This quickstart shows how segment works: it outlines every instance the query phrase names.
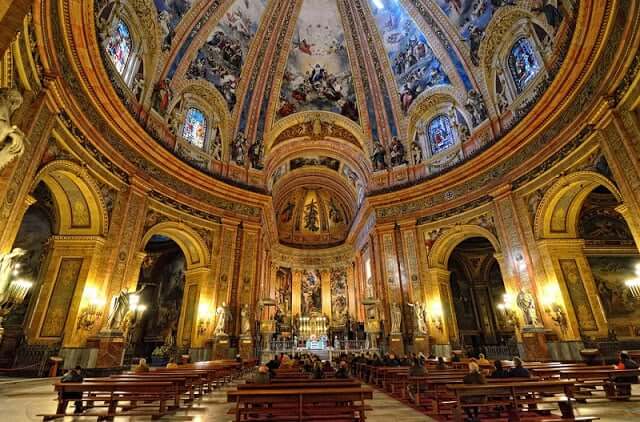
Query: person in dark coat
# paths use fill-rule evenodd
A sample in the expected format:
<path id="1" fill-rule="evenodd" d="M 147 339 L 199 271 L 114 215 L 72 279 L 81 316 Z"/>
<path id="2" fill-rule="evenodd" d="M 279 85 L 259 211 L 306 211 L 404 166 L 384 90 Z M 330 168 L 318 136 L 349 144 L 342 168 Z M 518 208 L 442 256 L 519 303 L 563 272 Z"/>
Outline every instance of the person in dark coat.
<path id="1" fill-rule="evenodd" d="M 340 362 L 339 367 L 334 376 L 338 379 L 349 379 L 350 377 L 348 366 L 347 362 L 343 360 L 343 361 Z"/>
<path id="2" fill-rule="evenodd" d="M 490 378 L 507 378 L 510 376 L 508 371 L 503 368 L 501 360 L 496 360 L 494 363 L 494 370 L 489 377 Z"/>
<path id="3" fill-rule="evenodd" d="M 254 383 L 259 384 L 270 384 L 271 382 L 271 377 L 269 373 L 269 369 L 266 365 L 262 365 L 258 368 L 258 372 L 256 375 L 253 380 Z"/>
<path id="4" fill-rule="evenodd" d="M 530 373 L 527 369 L 523 367 L 523 363 L 522 361 L 519 357 L 515 357 L 513 358 L 514 366 L 509 372 L 509 376 L 512 378 L 529 378 L 531 377 Z"/>
<path id="5" fill-rule="evenodd" d="M 62 383 L 83 383 L 82 369 L 79 365 L 74 368 L 66 372 L 61 379 Z M 74 403 L 75 407 L 74 414 L 79 414 L 84 411 L 82 397 L 83 396 L 82 392 L 69 392 L 63 394 L 63 399 L 76 399 Z M 65 410 L 66 412 L 66 405 Z"/>
<path id="6" fill-rule="evenodd" d="M 479 365 L 475 362 L 469 362 L 469 373 L 463 377 L 463 384 L 477 384 L 479 385 L 486 384 L 486 380 L 484 376 L 480 371 Z M 479 421 L 479 408 L 476 406 L 469 406 L 464 408 L 466 415 L 472 422 Z M 463 397 L 463 403 L 471 403 L 486 402 L 486 396 L 469 396 L 467 397 Z"/>

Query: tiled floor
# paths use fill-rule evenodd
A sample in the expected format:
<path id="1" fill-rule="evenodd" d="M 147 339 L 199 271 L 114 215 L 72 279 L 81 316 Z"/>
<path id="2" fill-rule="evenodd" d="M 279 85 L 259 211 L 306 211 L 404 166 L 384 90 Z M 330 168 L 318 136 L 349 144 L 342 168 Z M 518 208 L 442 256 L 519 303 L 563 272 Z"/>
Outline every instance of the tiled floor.
<path id="1" fill-rule="evenodd" d="M 41 421 L 36 415 L 40 413 L 51 413 L 55 410 L 56 404 L 50 380 L 41 380 L 13 382 L 0 378 L 0 422 L 14 422 Z M 199 401 L 194 408 L 161 419 L 168 421 L 180 421 L 203 422 L 208 421 L 223 422 L 232 421 L 231 417 L 227 413 L 230 407 L 226 400 L 225 390 L 233 387 L 228 387 L 212 394 Z M 434 420 L 405 405 L 383 393 L 375 391 L 374 400 L 369 403 L 373 409 L 367 416 L 367 420 L 371 422 L 406 422 L 431 421 Z M 640 421 L 640 401 L 624 402 L 595 401 L 587 404 L 578 405 L 578 414 L 599 416 L 601 422 Z M 79 417 L 67 417 L 65 421 L 95 421 L 95 418 Z M 116 418 L 116 422 L 126 422 L 136 420 L 151 420 L 147 418 Z"/>

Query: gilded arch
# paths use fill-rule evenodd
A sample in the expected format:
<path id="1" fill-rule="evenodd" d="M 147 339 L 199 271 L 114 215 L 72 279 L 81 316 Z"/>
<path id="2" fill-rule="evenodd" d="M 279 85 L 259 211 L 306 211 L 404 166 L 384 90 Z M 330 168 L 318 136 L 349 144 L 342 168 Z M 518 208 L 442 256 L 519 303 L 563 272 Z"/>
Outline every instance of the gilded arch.
<path id="1" fill-rule="evenodd" d="M 580 212 L 587 196 L 598 186 L 602 186 L 609 190 L 621 204 L 622 202 L 622 195 L 612 181 L 600 174 L 592 171 L 578 171 L 562 177 L 553 184 L 546 193 L 537 208 L 534 223 L 534 232 L 537 239 L 550 238 L 578 238 L 577 226 Z"/>
<path id="2" fill-rule="evenodd" d="M 140 250 L 143 250 L 146 245 L 154 235 L 162 235 L 170 238 L 178 244 L 185 256 L 188 270 L 208 266 L 210 262 L 210 254 L 205 242 L 197 232 L 186 224 L 178 222 L 163 222 L 155 225 L 148 230 L 141 239 Z"/>
<path id="3" fill-rule="evenodd" d="M 108 211 L 98 185 L 85 168 L 69 160 L 55 160 L 44 166 L 37 174 L 31 187 L 30 192 L 34 191 L 37 185 L 42 182 L 48 187 L 52 194 L 56 207 L 57 218 L 55 232 L 59 234 L 74 235 L 106 235 L 108 228 Z"/>
<path id="4" fill-rule="evenodd" d="M 475 225 L 469 225 L 468 224 L 455 226 L 448 230 L 436 240 L 428 256 L 430 267 L 446 269 L 448 261 L 455 247 L 465 240 L 474 237 L 481 237 L 486 239 L 490 242 L 494 249 L 496 254 L 501 254 L 501 249 L 499 241 L 493 233 L 483 227 Z"/>

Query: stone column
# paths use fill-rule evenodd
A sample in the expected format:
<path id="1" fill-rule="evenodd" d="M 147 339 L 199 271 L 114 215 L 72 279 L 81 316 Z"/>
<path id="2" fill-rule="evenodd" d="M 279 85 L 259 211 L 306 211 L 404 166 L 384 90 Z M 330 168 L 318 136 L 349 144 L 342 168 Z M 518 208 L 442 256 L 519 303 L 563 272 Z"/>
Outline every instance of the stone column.
<path id="1" fill-rule="evenodd" d="M 388 334 L 388 341 L 389 349 L 397 354 L 404 354 L 403 336 L 401 331 L 404 324 L 404 318 L 402 318 L 399 329 L 394 331 L 392 325 L 392 312 L 395 305 L 403 307 L 403 299 L 401 291 L 401 281 L 399 264 L 396 249 L 395 235 L 393 226 L 387 225 L 378 228 L 378 240 L 380 247 L 378 250 L 378 254 L 382 269 L 382 280 L 381 285 L 384 298 L 381 303 L 386 304 L 383 307 L 385 315 L 385 334 Z"/>
<path id="2" fill-rule="evenodd" d="M 450 283 L 450 272 L 443 268 L 429 268 L 424 272 L 424 276 L 426 289 L 426 299 L 429 331 L 434 342 L 432 349 L 433 353 L 437 356 L 451 356 L 451 339 L 458 338 L 458 328 L 451 294 Z"/>
<path id="3" fill-rule="evenodd" d="M 538 242 L 539 248 L 549 277 L 540 291 L 545 326 L 552 326 L 560 341 L 553 345 L 551 350 L 553 359 L 570 360 L 580 359 L 579 351 L 582 346 L 581 336 L 606 337 L 608 329 L 605 314 L 598 296 L 597 288 L 588 262 L 584 253 L 584 241 L 579 239 L 545 239 Z"/>
<path id="4" fill-rule="evenodd" d="M 52 236 L 48 255 L 43 262 L 43 276 L 38 294 L 38 300 L 26 324 L 26 335 L 31 344 L 61 343 L 62 348 L 60 354 L 65 358 L 64 367 L 69 368 L 79 364 L 85 367 L 94 367 L 98 350 L 86 348 L 86 342 L 90 335 L 97 333 L 100 327 L 100 319 L 89 327 L 83 326 L 78 323 L 81 308 L 86 292 L 100 290 L 95 281 L 100 270 L 100 262 L 97 258 L 104 245 L 104 238 L 97 236 Z"/>

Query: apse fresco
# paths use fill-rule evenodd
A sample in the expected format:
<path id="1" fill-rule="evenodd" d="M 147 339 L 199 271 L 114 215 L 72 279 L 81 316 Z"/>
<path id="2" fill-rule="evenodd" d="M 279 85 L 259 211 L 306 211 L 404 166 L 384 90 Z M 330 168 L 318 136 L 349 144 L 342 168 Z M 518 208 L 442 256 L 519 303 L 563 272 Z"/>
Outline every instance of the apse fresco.
<path id="1" fill-rule="evenodd" d="M 175 32 L 175 29 L 185 14 L 190 10 L 193 5 L 202 0 L 153 0 L 157 9 L 162 39 L 163 50 L 168 49 L 171 45 L 172 40 Z"/>
<path id="2" fill-rule="evenodd" d="M 302 296 L 301 305 L 301 311 L 303 316 L 309 316 L 321 313 L 322 309 L 321 282 L 321 276 L 319 271 L 315 270 L 305 270 L 302 275 L 301 286 L 301 292 Z"/>
<path id="3" fill-rule="evenodd" d="M 631 328 L 635 331 L 628 334 L 630 320 L 638 320 L 640 316 L 640 300 L 634 297 L 625 284 L 626 280 L 636 279 L 635 268 L 640 262 L 640 258 L 636 257 L 606 256 L 590 256 L 588 259 L 596 285 L 601 302 L 610 325 L 614 325 L 618 335 L 640 335 L 640 327 Z"/>
<path id="4" fill-rule="evenodd" d="M 357 103 L 341 19 L 335 0 L 308 0 L 303 3 L 297 23 L 281 88 L 280 103 L 277 115 L 281 118 L 297 112 L 309 110 L 320 110 L 338 113 L 354 121 L 359 122 Z"/>
<path id="5" fill-rule="evenodd" d="M 399 92 L 403 111 L 407 111 L 413 102 L 422 92 L 431 87 L 450 83 L 449 78 L 445 73 L 440 62 L 434 54 L 425 36 L 404 8 L 396 0 L 368 0 L 390 62 Z"/>
<path id="6" fill-rule="evenodd" d="M 267 0 L 237 0 L 227 11 L 225 15 L 213 30 L 207 39 L 206 43 L 201 47 L 187 72 L 187 78 L 192 79 L 205 79 L 214 85 L 222 93 L 231 110 L 235 105 L 237 84 L 252 41 L 258 29 L 261 17 L 266 7 Z"/>

